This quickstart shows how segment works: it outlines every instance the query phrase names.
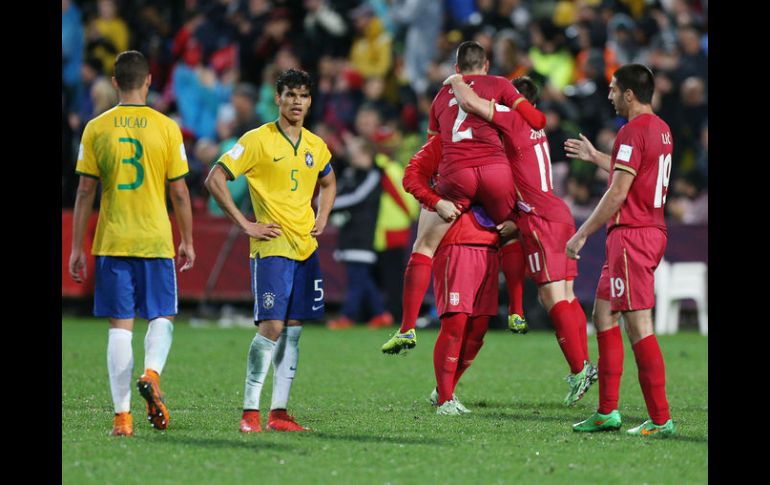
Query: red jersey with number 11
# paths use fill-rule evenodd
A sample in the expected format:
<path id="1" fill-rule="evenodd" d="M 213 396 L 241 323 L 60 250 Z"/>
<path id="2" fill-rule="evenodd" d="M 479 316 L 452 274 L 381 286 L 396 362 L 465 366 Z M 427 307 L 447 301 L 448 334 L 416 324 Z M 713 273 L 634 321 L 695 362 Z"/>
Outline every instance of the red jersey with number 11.
<path id="1" fill-rule="evenodd" d="M 529 126 L 521 114 L 505 106 L 496 105 L 493 114 L 492 123 L 500 129 L 505 143 L 505 148 L 511 164 L 518 198 L 522 203 L 518 203 L 519 210 L 536 215 L 550 221 L 569 224 L 575 224 L 570 210 L 564 201 L 553 193 L 553 184 L 550 149 L 544 130 L 536 130 Z"/>
<path id="2" fill-rule="evenodd" d="M 461 110 L 450 86 L 444 86 L 435 97 L 431 106 L 429 122 L 429 131 L 438 132 L 441 138 L 443 156 L 438 170 L 442 176 L 460 169 L 493 163 L 508 163 L 499 134 L 496 129 L 480 117 Z M 482 75 L 467 75 L 462 78 L 469 84 L 478 96 L 488 99 L 495 99 L 499 103 L 509 107 L 522 96 L 514 86 L 506 79 L 498 76 Z"/>
<path id="3" fill-rule="evenodd" d="M 646 113 L 637 116 L 621 128 L 616 138 L 612 152 L 610 174 L 608 184 L 612 183 L 613 176 L 617 170 L 623 170 L 635 176 L 626 199 L 616 214 L 612 216 L 607 225 L 608 233 L 615 227 L 621 226 L 630 227 L 657 227 L 665 231 L 664 209 L 671 170 L 673 143 L 669 126 L 656 115 Z"/>

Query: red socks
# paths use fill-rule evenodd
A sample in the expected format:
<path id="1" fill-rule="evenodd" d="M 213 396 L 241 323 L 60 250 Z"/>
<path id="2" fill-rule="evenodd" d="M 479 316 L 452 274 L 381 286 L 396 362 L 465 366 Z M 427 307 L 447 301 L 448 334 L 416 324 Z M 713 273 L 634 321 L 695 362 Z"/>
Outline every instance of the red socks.
<path id="1" fill-rule="evenodd" d="M 464 372 L 472 363 L 474 359 L 483 345 L 483 339 L 488 329 L 490 318 L 489 316 L 478 316 L 472 318 L 468 321 L 465 334 L 462 345 L 462 349 L 457 369 L 454 378 L 454 386 L 456 386 L 461 376 Z"/>
<path id="2" fill-rule="evenodd" d="M 570 367 L 570 371 L 574 374 L 580 372 L 583 367 L 583 350 L 580 339 L 580 334 L 575 321 L 574 311 L 570 303 L 565 300 L 561 300 L 550 309 L 549 315 L 555 328 L 557 340 Z"/>
<path id="3" fill-rule="evenodd" d="M 412 253 L 409 260 L 404 275 L 403 300 L 403 313 L 401 326 L 399 332 L 406 332 L 415 327 L 416 319 L 418 318 L 420 309 L 431 280 L 431 272 L 432 258 L 420 253 Z"/>
<path id="4" fill-rule="evenodd" d="M 503 246 L 499 253 L 500 265 L 506 280 L 506 284 L 509 300 L 508 309 L 509 315 L 515 313 L 523 316 L 523 289 L 525 274 L 525 265 L 526 263 L 521 243 L 517 242 Z"/>
<path id="5" fill-rule="evenodd" d="M 577 298 L 574 298 L 570 303 L 573 309 L 575 320 L 577 323 L 583 354 L 583 359 L 590 361 L 587 340 L 587 322 L 586 315 Z"/>
<path id="6" fill-rule="evenodd" d="M 468 315 L 464 313 L 451 313 L 441 319 L 441 328 L 435 344 L 433 357 L 437 386 L 439 406 L 451 398 L 454 392 L 455 376 L 458 367 L 466 325 L 468 320 Z"/>
<path id="7" fill-rule="evenodd" d="M 623 368 L 624 350 L 620 327 L 616 326 L 608 330 L 597 333 L 597 338 L 599 350 L 598 370 L 599 392 L 599 405 L 598 412 L 602 414 L 608 414 L 613 410 L 618 409 L 619 389 Z"/>
<path id="8" fill-rule="evenodd" d="M 665 367 L 662 355 L 655 334 L 646 337 L 634 344 L 633 348 L 638 369 L 638 377 L 649 415 L 655 425 L 663 425 L 670 417 L 669 408 L 665 391 Z M 601 362 L 598 367 L 601 369 Z"/>

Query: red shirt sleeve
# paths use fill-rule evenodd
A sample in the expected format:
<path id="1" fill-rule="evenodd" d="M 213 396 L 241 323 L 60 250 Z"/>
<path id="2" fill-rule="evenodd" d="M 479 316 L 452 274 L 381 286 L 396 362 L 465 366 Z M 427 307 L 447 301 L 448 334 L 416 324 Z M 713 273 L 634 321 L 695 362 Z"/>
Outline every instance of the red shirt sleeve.
<path id="1" fill-rule="evenodd" d="M 546 116 L 536 108 L 527 100 L 525 98 L 514 107 L 522 116 L 529 125 L 536 130 L 544 129 L 546 124 Z"/>
<path id="2" fill-rule="evenodd" d="M 430 108 L 428 130 L 429 134 L 435 134 L 439 132 L 439 125 L 437 116 L 436 111 L 436 101 L 439 95 L 437 94 L 432 103 Z"/>
<path id="3" fill-rule="evenodd" d="M 441 140 L 439 136 L 429 137 L 429 139 L 417 153 L 413 156 L 405 169 L 404 175 L 402 183 L 405 190 L 412 195 L 422 204 L 431 209 L 434 209 L 437 202 L 442 198 L 434 192 L 430 186 L 429 182 L 431 177 L 437 172 L 438 165 L 441 158 Z"/>
<path id="4" fill-rule="evenodd" d="M 616 143 L 618 147 L 614 160 L 614 168 L 628 171 L 636 176 L 642 164 L 642 153 L 644 150 L 645 139 L 640 130 L 627 129 L 623 129 L 618 135 Z"/>
<path id="5" fill-rule="evenodd" d="M 503 104 L 511 108 L 518 99 L 523 98 L 523 95 L 508 81 L 503 78 L 499 78 L 498 83 L 500 87 L 501 93 L 499 97 L 498 103 Z"/>

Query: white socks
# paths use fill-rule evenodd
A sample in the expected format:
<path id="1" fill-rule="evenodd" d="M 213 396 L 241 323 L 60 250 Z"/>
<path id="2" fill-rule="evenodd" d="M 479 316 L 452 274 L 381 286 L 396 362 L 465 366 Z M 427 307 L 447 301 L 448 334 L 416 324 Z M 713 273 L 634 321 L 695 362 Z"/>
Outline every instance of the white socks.
<path id="1" fill-rule="evenodd" d="M 111 390 L 115 413 L 130 412 L 131 385 L 133 364 L 132 339 L 132 332 L 126 329 L 114 328 L 110 328 L 108 335 L 107 362 Z"/>
<path id="2" fill-rule="evenodd" d="M 268 339 L 258 333 L 252 341 L 249 350 L 247 362 L 247 373 L 245 385 L 243 410 L 259 410 L 260 397 L 263 384 L 269 368 L 273 351 L 276 346 L 276 342 Z"/>
<path id="3" fill-rule="evenodd" d="M 148 329 L 144 341 L 145 353 L 144 368 L 154 370 L 160 375 L 162 372 L 167 359 L 172 341 L 173 325 L 171 321 L 165 318 L 157 318 L 149 322 Z"/>
<path id="4" fill-rule="evenodd" d="M 272 399 L 271 409 L 287 409 L 287 405 L 291 388 L 296 371 L 298 359 L 298 343 L 303 326 L 286 326 L 283 330 L 273 353 L 273 363 L 274 369 Z"/>

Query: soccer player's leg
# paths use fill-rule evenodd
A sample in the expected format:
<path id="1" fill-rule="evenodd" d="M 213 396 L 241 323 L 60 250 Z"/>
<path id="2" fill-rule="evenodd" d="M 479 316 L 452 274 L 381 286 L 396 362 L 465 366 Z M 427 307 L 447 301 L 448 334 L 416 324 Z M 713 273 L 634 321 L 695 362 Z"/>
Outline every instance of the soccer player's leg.
<path id="1" fill-rule="evenodd" d="M 663 256 L 666 244 L 666 234 L 655 228 L 619 229 L 609 235 L 608 246 L 617 247 L 617 254 L 622 249 L 624 264 L 616 280 L 621 282 L 625 290 L 624 295 L 617 295 L 612 301 L 612 309 L 621 311 L 627 324 L 627 333 L 633 349 L 638 370 L 638 377 L 650 419 L 641 425 L 628 431 L 632 435 L 663 437 L 675 434 L 675 427 L 671 417 L 665 389 L 665 369 L 664 360 L 654 330 L 651 310 L 655 305 L 654 286 L 654 271 Z"/>
<path id="2" fill-rule="evenodd" d="M 145 399 L 148 420 L 155 429 L 164 430 L 168 428 L 170 421 L 170 414 L 164 400 L 160 385 L 160 377 L 165 366 L 172 342 L 173 326 L 172 321 L 177 311 L 176 280 L 174 262 L 172 258 L 153 258 L 151 259 L 140 259 L 134 263 L 137 265 L 137 275 L 136 287 L 139 304 L 139 315 L 149 321 L 148 328 L 144 341 L 145 352 L 144 371 L 136 383 L 141 396 Z"/>
<path id="3" fill-rule="evenodd" d="M 596 413 L 584 421 L 573 425 L 573 430 L 581 432 L 588 432 L 601 431 L 607 429 L 619 429 L 621 425 L 621 420 L 618 410 L 619 389 L 623 370 L 624 348 L 619 324 L 620 312 L 612 312 L 611 303 L 610 277 L 609 268 L 606 263 L 603 267 L 597 288 L 593 312 L 593 321 L 597 331 L 597 340 L 599 349 L 598 370 L 599 396 L 599 405 Z"/>
<path id="4" fill-rule="evenodd" d="M 462 342 L 469 315 L 465 313 L 446 313 L 441 316 L 441 328 L 435 344 L 433 357 L 435 374 L 437 383 L 436 390 L 438 395 L 436 405 L 438 406 L 437 414 L 447 414 L 452 415 L 461 414 L 454 399 L 454 390 L 455 378 L 462 348 Z"/>
<path id="5" fill-rule="evenodd" d="M 381 348 L 383 353 L 398 354 L 404 349 L 414 348 L 416 344 L 416 334 L 414 330 L 419 311 L 430 283 L 432 260 L 435 251 L 451 224 L 446 222 L 435 212 L 422 209 L 420 215 L 417 234 L 412 253 L 407 265 L 404 275 L 403 304 L 403 312 L 401 326 Z"/>
<path id="6" fill-rule="evenodd" d="M 249 347 L 247 359 L 243 412 L 240 424 L 240 432 L 261 432 L 262 428 L 259 415 L 261 391 L 272 360 L 272 356 L 288 315 L 288 308 L 294 273 L 294 261 L 281 257 L 270 257 L 262 258 L 258 255 L 250 260 L 252 291 L 255 299 L 254 312 L 254 320 L 258 330 Z"/>
<path id="7" fill-rule="evenodd" d="M 108 318 L 109 322 L 107 357 L 108 372 L 114 411 L 113 436 L 133 436 L 132 418 L 130 410 L 133 357 L 132 343 L 135 301 L 135 291 L 132 265 L 128 258 L 97 256 L 95 262 L 94 316 Z"/>
<path id="8" fill-rule="evenodd" d="M 304 320 L 321 320 L 324 314 L 323 285 L 318 254 L 314 252 L 307 260 L 296 263 L 293 278 L 293 289 L 289 300 L 287 325 L 282 331 L 276 345 L 272 360 L 274 370 L 271 406 L 266 429 L 274 431 L 310 431 L 310 429 L 298 424 L 293 416 L 289 415 L 287 411 L 290 394 L 298 366 L 299 342 Z"/>
<path id="9" fill-rule="evenodd" d="M 572 307 L 573 314 L 577 323 L 580 336 L 580 340 L 583 353 L 583 360 L 587 361 L 591 361 L 588 349 L 587 338 L 587 318 L 582 306 L 574 293 L 574 276 L 568 276 L 568 277 L 565 283 L 565 290 L 566 298 Z M 598 375 L 594 372 L 593 375 L 593 380 L 595 381 Z M 574 262 L 576 260 L 568 260 Z"/>
<path id="10" fill-rule="evenodd" d="M 509 240 L 500 250 L 499 253 L 500 267 L 505 277 L 508 297 L 508 327 L 511 332 L 525 334 L 529 331 L 528 323 L 524 317 L 523 304 L 523 291 L 526 268 L 526 264 L 523 250 L 521 242 L 517 239 Z"/>

